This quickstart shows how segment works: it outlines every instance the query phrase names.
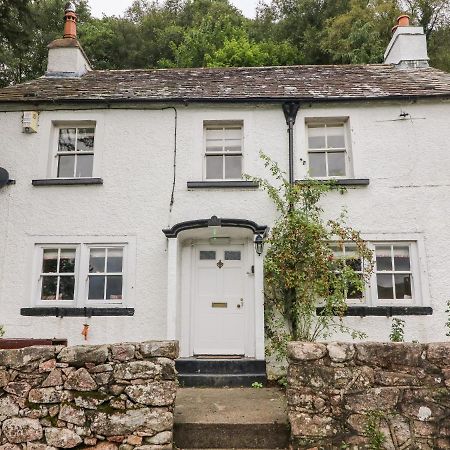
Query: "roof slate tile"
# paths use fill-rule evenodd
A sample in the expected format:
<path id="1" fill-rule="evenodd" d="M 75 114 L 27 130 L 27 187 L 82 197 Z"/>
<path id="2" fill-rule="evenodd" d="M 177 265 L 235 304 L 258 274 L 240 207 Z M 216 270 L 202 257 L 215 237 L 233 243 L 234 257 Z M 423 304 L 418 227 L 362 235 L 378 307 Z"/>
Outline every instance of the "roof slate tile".
<path id="1" fill-rule="evenodd" d="M 78 78 L 47 76 L 17 85 L 0 89 L 0 103 L 21 102 L 29 103 L 52 102 L 92 102 L 141 101 L 145 102 L 198 101 L 239 101 L 296 100 L 311 101 L 373 99 L 379 99 L 400 97 L 450 97 L 450 74 L 433 68 L 399 69 L 391 65 L 376 64 L 372 65 L 296 66 L 245 68 L 212 68 L 92 71 Z"/>

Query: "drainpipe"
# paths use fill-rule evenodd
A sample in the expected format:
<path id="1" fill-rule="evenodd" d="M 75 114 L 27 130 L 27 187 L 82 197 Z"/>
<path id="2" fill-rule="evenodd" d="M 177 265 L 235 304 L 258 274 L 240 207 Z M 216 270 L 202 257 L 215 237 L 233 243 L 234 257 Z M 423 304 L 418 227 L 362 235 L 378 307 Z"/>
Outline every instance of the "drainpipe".
<path id="1" fill-rule="evenodd" d="M 290 184 L 294 184 L 294 156 L 293 152 L 294 140 L 294 131 L 293 127 L 295 123 L 296 117 L 300 106 L 299 103 L 291 102 L 285 102 L 282 106 L 288 128 L 289 140 L 289 180 Z"/>

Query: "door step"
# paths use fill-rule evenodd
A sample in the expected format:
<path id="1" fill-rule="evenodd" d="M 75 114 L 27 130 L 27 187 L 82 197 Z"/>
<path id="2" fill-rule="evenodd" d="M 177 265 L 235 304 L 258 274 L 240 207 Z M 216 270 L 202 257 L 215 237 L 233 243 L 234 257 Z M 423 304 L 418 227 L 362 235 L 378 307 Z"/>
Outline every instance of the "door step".
<path id="1" fill-rule="evenodd" d="M 288 447 L 290 431 L 287 417 L 285 395 L 281 390 L 264 388 L 260 389 L 238 388 L 222 389 L 204 388 L 206 389 L 184 388 L 178 390 L 175 408 L 174 441 L 177 449 L 284 449 Z"/>
<path id="2" fill-rule="evenodd" d="M 178 379 L 181 387 L 251 387 L 253 383 L 257 382 L 265 386 L 267 382 L 266 371 L 266 364 L 264 360 L 259 360 L 243 358 L 239 359 L 215 359 L 181 358 L 176 361 L 176 368 L 178 372 Z"/>

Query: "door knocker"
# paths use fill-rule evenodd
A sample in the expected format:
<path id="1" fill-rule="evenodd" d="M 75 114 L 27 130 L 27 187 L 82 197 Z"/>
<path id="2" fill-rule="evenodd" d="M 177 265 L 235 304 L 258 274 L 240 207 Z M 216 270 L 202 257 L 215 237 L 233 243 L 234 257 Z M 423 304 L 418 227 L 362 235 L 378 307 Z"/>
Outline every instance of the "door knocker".
<path id="1" fill-rule="evenodd" d="M 224 264 L 220 259 L 217 264 L 217 266 L 220 270 L 223 266 Z"/>

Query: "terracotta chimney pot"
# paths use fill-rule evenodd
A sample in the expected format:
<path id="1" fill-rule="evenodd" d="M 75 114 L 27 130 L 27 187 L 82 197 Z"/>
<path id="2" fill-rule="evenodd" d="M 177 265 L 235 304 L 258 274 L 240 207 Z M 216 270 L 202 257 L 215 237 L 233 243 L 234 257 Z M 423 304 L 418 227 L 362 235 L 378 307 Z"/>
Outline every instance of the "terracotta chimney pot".
<path id="1" fill-rule="evenodd" d="M 400 26 L 409 26 L 410 24 L 410 17 L 407 15 L 400 15 L 397 19 L 397 25 Z"/>
<path id="2" fill-rule="evenodd" d="M 74 3 L 70 2 L 65 5 L 65 16 L 64 33 L 63 37 L 68 38 L 77 39 L 77 33 L 76 26 L 77 16 L 75 12 L 75 8 Z"/>

